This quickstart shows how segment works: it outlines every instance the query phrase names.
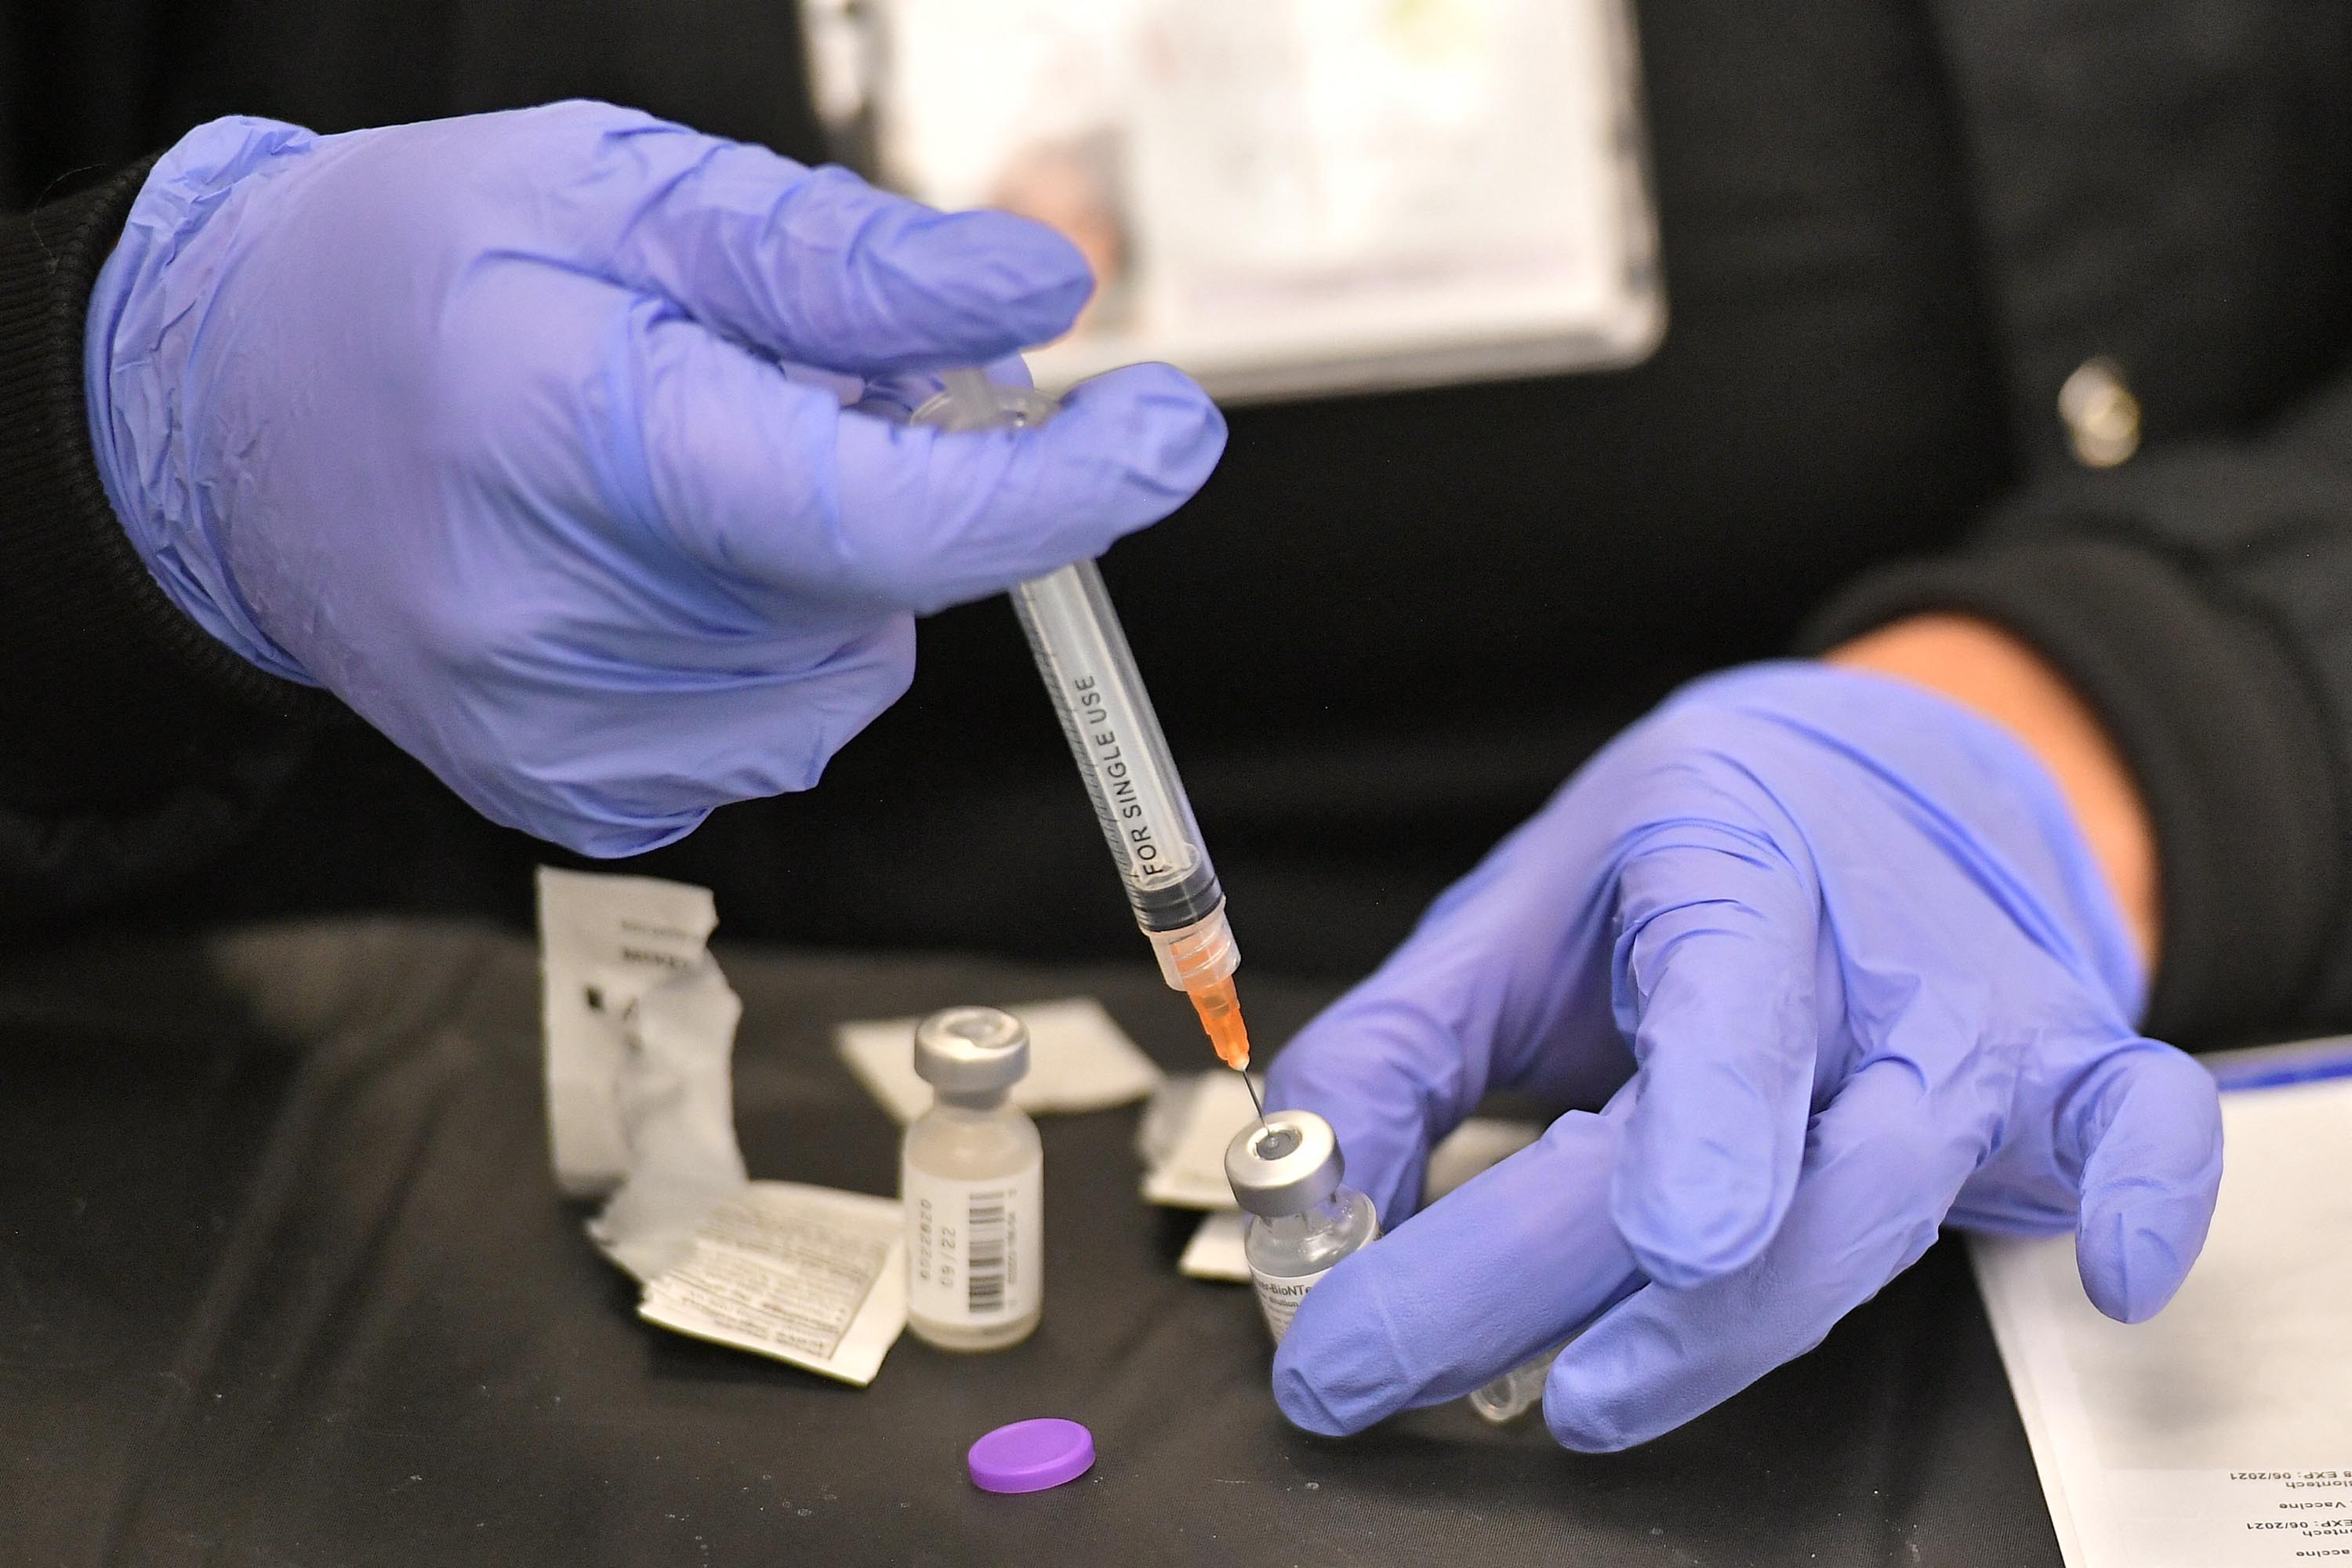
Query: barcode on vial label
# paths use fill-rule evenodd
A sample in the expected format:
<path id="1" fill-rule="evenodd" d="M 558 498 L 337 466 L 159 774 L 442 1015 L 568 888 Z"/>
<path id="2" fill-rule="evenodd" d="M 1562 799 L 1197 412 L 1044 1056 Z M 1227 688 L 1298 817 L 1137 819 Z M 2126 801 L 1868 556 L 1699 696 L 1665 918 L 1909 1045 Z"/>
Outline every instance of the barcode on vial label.
<path id="1" fill-rule="evenodd" d="M 936 1176 L 911 1167 L 901 1169 L 901 1194 L 908 1224 L 908 1311 L 917 1321 L 949 1325 L 999 1325 L 1023 1317 L 1040 1307 L 1044 1269 L 1042 1252 L 1042 1170 L 1034 1164 L 1027 1170 L 971 1182 Z"/>
<path id="2" fill-rule="evenodd" d="M 967 1310 L 975 1315 L 999 1313 L 1004 1306 L 1007 1246 L 1006 1211 L 1003 1202 L 992 1194 L 986 1194 L 992 1201 L 977 1201 L 983 1194 L 977 1194 L 967 1215 L 966 1254 Z"/>

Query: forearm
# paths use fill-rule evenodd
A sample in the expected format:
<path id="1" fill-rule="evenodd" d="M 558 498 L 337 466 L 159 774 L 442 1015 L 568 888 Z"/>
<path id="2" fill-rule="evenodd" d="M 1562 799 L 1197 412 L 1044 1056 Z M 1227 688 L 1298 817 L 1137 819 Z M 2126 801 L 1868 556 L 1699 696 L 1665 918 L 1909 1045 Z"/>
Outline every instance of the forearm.
<path id="1" fill-rule="evenodd" d="M 2331 504 L 2318 467 L 2295 468 L 2280 448 L 2251 447 L 2136 461 L 2148 472 L 2091 489 L 2047 479 L 2008 503 L 1981 541 L 1961 552 L 1883 566 L 1852 584 L 1826 605 L 1800 641 L 1801 650 L 1822 655 L 1916 618 L 1961 616 L 2006 631 L 2075 692 L 2123 762 L 2153 828 L 2162 948 L 2141 1026 L 2165 1039 L 2209 1047 L 2337 1026 L 2352 1016 L 2352 970 L 2340 938 L 2352 860 L 2338 824 L 2352 817 L 2340 797 L 2352 775 L 2352 736 L 2329 692 L 2352 668 L 2352 625 L 2336 606 L 2352 571 L 2352 503 Z M 2158 531 L 2189 528 L 2190 512 L 2215 531 L 2261 513 L 2270 534 L 2202 558 L 2175 548 Z M 2137 884 L 2123 875 L 2116 894 L 2129 900 Z M 1948 664 L 1932 672 L 1937 684 L 1953 678 Z"/>
<path id="2" fill-rule="evenodd" d="M 2154 973 L 2161 943 L 2160 870 L 2154 822 L 2144 796 L 2116 745 L 2081 695 L 2030 646 L 1990 620 L 1938 612 L 1906 617 L 1848 641 L 1823 656 L 1830 662 L 1894 677 L 1929 689 L 1999 723 L 2032 751 L 2058 783 L 2129 927 L 2144 963 Z"/>

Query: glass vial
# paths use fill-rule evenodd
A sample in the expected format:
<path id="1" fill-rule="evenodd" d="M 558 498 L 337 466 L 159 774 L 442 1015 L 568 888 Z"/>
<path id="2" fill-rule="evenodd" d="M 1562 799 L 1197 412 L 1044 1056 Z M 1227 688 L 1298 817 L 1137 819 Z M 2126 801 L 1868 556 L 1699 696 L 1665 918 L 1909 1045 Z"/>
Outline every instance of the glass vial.
<path id="1" fill-rule="evenodd" d="M 1029 1069 L 1029 1038 L 1020 1020 L 993 1007 L 964 1006 L 936 1013 L 918 1024 L 913 1045 L 915 1071 L 934 1089 L 934 1104 L 907 1130 L 902 1149 L 900 1193 L 907 1230 L 909 1329 L 929 1344 L 953 1351 L 990 1351 L 1016 1344 L 1033 1332 L 1042 1317 L 1042 1143 L 1033 1121 L 1008 1100 L 1009 1090 Z"/>
<path id="2" fill-rule="evenodd" d="M 1225 1152 L 1225 1170 L 1237 1203 L 1244 1212 L 1244 1253 L 1269 1332 L 1278 1344 L 1306 1294 L 1338 1263 L 1381 1234 L 1375 1207 L 1368 1196 L 1342 1184 L 1344 1160 L 1329 1123 L 1309 1111 L 1276 1112 L 1237 1134 Z"/>
<path id="3" fill-rule="evenodd" d="M 1311 1112 L 1286 1110 L 1244 1129 L 1228 1146 L 1224 1167 L 1237 1203 L 1244 1212 L 1244 1254 L 1269 1331 L 1279 1344 L 1306 1294 L 1339 1262 L 1381 1235 L 1376 1209 L 1368 1196 L 1343 1184 L 1344 1158 L 1329 1123 Z M 1539 1404 L 1558 1346 L 1495 1378 L 1465 1398 L 1483 1419 L 1499 1425 L 1510 1422 Z"/>
<path id="4" fill-rule="evenodd" d="M 1495 1425 L 1508 1424 L 1541 1403 L 1551 1365 L 1564 1344 L 1551 1348 L 1505 1373 L 1465 1397 L 1477 1415 Z"/>

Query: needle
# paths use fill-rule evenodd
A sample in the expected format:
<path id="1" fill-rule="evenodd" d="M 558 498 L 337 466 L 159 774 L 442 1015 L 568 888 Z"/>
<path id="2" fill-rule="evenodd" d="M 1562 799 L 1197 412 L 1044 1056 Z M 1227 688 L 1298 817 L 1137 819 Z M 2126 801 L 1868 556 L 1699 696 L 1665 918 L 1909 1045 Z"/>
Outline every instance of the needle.
<path id="1" fill-rule="evenodd" d="M 1263 1105 L 1254 1083 L 1245 1068 L 1241 1070 L 1245 1088 L 1256 1110 L 1262 1131 L 1265 1129 L 1266 1123 Z"/>

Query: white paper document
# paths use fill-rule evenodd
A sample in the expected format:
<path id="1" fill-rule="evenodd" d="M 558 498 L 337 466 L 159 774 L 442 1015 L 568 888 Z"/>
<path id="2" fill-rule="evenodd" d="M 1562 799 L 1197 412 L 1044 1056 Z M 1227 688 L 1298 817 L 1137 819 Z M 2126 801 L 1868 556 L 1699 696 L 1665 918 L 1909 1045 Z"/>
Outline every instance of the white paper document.
<path id="1" fill-rule="evenodd" d="M 1050 390 L 1139 359 L 1175 362 L 1224 400 L 1624 364 L 1652 350 L 1664 324 L 1629 5 L 1609 0 L 803 0 L 818 101 L 838 132 L 863 117 L 882 178 L 934 205 L 1001 207 L 1054 225 L 1086 255 L 1100 287 L 1071 333 L 1027 356 L 1039 384 Z"/>
<path id="2" fill-rule="evenodd" d="M 2178 1297 L 2150 1322 L 2131 1327 L 2107 1321 L 2084 1298 L 2071 1237 L 1975 1239 L 1975 1267 L 2069 1568 L 2286 1568 L 2352 1557 L 2352 1079 L 2338 1078 L 2224 1093 L 2226 1169 L 2210 1240 Z"/>
<path id="3" fill-rule="evenodd" d="M 1136 1146 L 1145 1167 L 1140 1190 L 1146 1202 L 1167 1206 L 1216 1210 L 1235 1207 L 1224 1173 L 1223 1156 L 1234 1134 L 1255 1120 L 1256 1112 L 1242 1075 L 1228 1069 L 1213 1069 L 1171 1080 L 1153 1099 L 1139 1126 Z M 1255 1078 L 1260 1094 L 1264 1079 Z"/>
<path id="4" fill-rule="evenodd" d="M 1206 1214 L 1180 1258 L 1180 1272 L 1189 1278 L 1247 1285 L 1252 1279 L 1244 1244 L 1244 1217 L 1238 1209 Z"/>
<path id="5" fill-rule="evenodd" d="M 1079 1113 L 1106 1110 L 1141 1099 L 1160 1086 L 1163 1074 L 1096 1000 L 1084 997 L 1016 1005 L 1006 1008 L 1028 1027 L 1031 1045 L 1030 1071 L 1011 1091 L 1011 1101 L 1027 1113 Z M 844 1022 L 835 1032 L 838 1054 L 896 1121 L 907 1124 L 930 1108 L 933 1091 L 916 1074 L 911 1058 L 916 1017 Z"/>

